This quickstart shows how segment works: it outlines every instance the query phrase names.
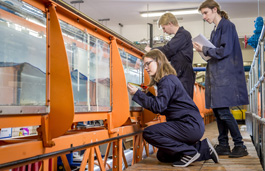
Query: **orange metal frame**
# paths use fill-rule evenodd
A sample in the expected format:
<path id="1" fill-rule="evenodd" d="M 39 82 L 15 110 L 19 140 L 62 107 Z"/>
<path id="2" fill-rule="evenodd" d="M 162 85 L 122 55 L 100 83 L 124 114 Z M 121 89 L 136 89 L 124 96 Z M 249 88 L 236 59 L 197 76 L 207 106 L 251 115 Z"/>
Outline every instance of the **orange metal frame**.
<path id="1" fill-rule="evenodd" d="M 29 166 L 28 168 L 33 167 L 32 163 L 41 161 L 39 166 L 35 166 L 40 170 L 57 170 L 57 156 L 61 157 L 66 170 L 71 170 L 65 155 L 73 151 L 85 150 L 84 156 L 79 170 L 85 170 L 87 163 L 90 171 L 94 169 L 94 153 L 97 157 L 97 163 L 102 170 L 107 170 L 108 166 L 106 162 L 109 152 L 111 143 L 113 146 L 113 165 L 112 167 L 114 171 L 122 170 L 122 161 L 124 161 L 126 167 L 128 167 L 124 153 L 122 144 L 122 140 L 128 137 L 133 137 L 133 160 L 132 164 L 139 162 L 142 158 L 143 146 L 147 147 L 147 143 L 142 139 L 142 130 L 144 126 L 163 122 L 166 118 L 152 114 L 148 109 L 140 112 L 130 111 L 129 101 L 125 76 L 119 51 L 119 47 L 123 49 L 127 52 L 141 59 L 143 52 L 134 47 L 130 42 L 86 16 L 72 9 L 68 5 L 61 1 L 60 4 L 50 0 L 23 0 L 26 2 L 40 9 L 47 14 L 47 72 L 46 77 L 47 82 L 46 105 L 51 107 L 49 114 L 13 115 L 0 115 L 0 128 L 18 127 L 40 125 L 37 136 L 0 140 L 0 170 L 4 170 L 12 168 Z M 73 94 L 68 61 L 61 29 L 59 23 L 59 19 L 64 21 L 110 44 L 111 58 L 110 56 L 111 102 L 112 110 L 109 112 L 97 112 L 75 113 L 74 108 Z M 71 128 L 77 121 L 104 120 L 104 127 L 91 128 L 80 131 Z M 201 99 L 195 99 L 201 111 L 205 113 L 204 108 L 200 103 L 203 97 L 202 91 L 197 91 L 194 96 Z M 98 146 L 106 143 L 109 143 L 103 160 Z M 145 72 L 144 83 L 146 84 L 150 81 Z M 11 15 L 0 9 L 0 15 Z M 21 24 L 29 24 L 22 19 Z M 149 149 L 145 148 L 147 156 L 149 154 Z M 43 29 L 36 26 L 38 30 Z M 149 90 L 154 93 L 154 89 Z M 19 18 L 12 18 L 17 20 Z"/>
<path id="2" fill-rule="evenodd" d="M 105 170 L 107 156 L 102 160 L 98 145 L 105 143 L 113 144 L 113 156 L 116 156 L 113 161 L 113 170 L 121 170 L 122 164 L 122 155 L 125 161 L 122 145 L 122 140 L 128 136 L 139 137 L 134 139 L 134 146 L 142 146 L 141 130 L 139 117 L 134 118 L 134 122 L 131 122 L 130 116 L 142 116 L 142 112 L 134 112 L 130 113 L 128 96 L 126 82 L 123 67 L 118 48 L 126 48 L 127 52 L 139 58 L 144 54 L 142 52 L 130 44 L 130 42 L 114 34 L 110 31 L 102 26 L 96 25 L 85 17 L 81 17 L 70 10 L 52 1 L 44 0 L 35 1 L 31 0 L 24 1 L 40 9 L 47 14 L 47 26 L 46 30 L 47 36 L 47 86 L 46 103 L 50 108 L 50 112 L 47 114 L 1 116 L 0 128 L 17 127 L 39 125 L 38 136 L 13 139 L 0 140 L 0 169 L 8 169 L 28 165 L 41 161 L 41 170 L 57 170 L 56 163 L 56 157 L 61 156 L 65 169 L 70 170 L 69 164 L 65 155 L 71 151 L 86 149 L 80 170 L 84 170 L 88 161 L 90 170 L 94 169 L 94 153 L 96 153 L 101 170 Z M 112 112 L 98 112 L 74 113 L 74 107 L 73 96 L 69 66 L 63 38 L 59 23 L 59 19 L 64 21 L 110 44 L 111 58 L 111 96 Z M 87 129 L 84 131 L 78 131 L 70 128 L 76 122 L 91 120 L 105 120 L 105 127 Z M 5 11 L 1 10 L 1 16 L 9 17 L 22 25 L 28 25 L 28 22 L 16 16 Z M 134 152 L 136 157 L 134 163 L 139 162 L 139 150 Z M 43 30 L 42 27 L 36 26 L 37 31 Z M 106 152 L 108 155 L 110 147 Z M 53 159 L 51 163 L 48 159 Z"/>

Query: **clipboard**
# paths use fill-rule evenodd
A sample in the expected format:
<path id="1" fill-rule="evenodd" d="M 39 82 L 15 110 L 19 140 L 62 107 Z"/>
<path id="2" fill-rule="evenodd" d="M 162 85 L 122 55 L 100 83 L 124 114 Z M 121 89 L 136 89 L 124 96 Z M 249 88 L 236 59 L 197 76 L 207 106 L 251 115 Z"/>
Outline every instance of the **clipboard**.
<path id="1" fill-rule="evenodd" d="M 206 37 L 201 34 L 199 34 L 199 35 L 193 38 L 192 41 L 195 42 L 196 42 L 204 46 L 212 48 L 216 48 Z M 206 56 L 202 53 L 204 52 L 198 52 L 202 58 L 202 59 L 206 61 L 206 62 L 212 58 L 210 56 Z"/>

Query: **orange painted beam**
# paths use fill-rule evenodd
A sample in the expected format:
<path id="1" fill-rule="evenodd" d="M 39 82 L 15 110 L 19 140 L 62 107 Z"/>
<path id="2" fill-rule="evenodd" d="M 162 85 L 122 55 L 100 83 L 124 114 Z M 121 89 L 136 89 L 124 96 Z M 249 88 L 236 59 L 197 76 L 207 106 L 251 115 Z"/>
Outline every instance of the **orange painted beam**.
<path id="1" fill-rule="evenodd" d="M 113 163 L 112 170 L 114 171 L 118 171 L 122 170 L 122 154 L 123 150 L 122 145 L 122 140 L 120 139 L 118 140 L 113 142 L 113 161 L 112 165 Z"/>
<path id="2" fill-rule="evenodd" d="M 90 152 L 88 162 L 88 171 L 94 171 L 94 150 L 95 152 L 94 148 L 90 148 Z"/>
<path id="3" fill-rule="evenodd" d="M 69 67 L 68 60 L 65 47 L 61 29 L 54 5 L 49 7 L 50 17 L 50 23 L 48 23 L 50 30 L 49 34 L 50 54 L 50 74 L 49 72 L 50 78 L 50 104 L 51 110 L 49 114 L 49 135 L 50 133 L 49 139 L 51 139 L 62 135 L 71 127 L 74 117 L 74 104 L 71 79 Z"/>
<path id="4" fill-rule="evenodd" d="M 97 146 L 95 146 L 95 149 L 94 147 L 97 158 L 99 166 L 101 170 L 101 171 L 105 171 L 106 170 L 105 167 L 104 162 L 103 162 L 99 147 Z"/>
<path id="5" fill-rule="evenodd" d="M 88 145 L 92 143 L 97 143 L 100 141 L 107 140 L 111 138 L 107 130 L 96 130 L 98 131 L 82 132 L 75 132 L 77 133 L 72 132 L 71 134 L 58 137 L 53 139 L 55 146 L 46 148 L 44 148 L 41 140 L 34 140 L 18 143 L 6 145 L 0 145 L 0 167 L 1 164 L 20 160 L 37 156 L 44 154 L 48 154 L 68 149 L 72 147 L 77 147 L 85 145 Z M 117 133 L 115 137 L 112 134 L 112 139 L 118 136 L 133 136 L 129 134 L 131 134 L 139 132 L 140 133 L 142 129 L 141 129 L 139 124 L 132 125 L 116 128 Z M 61 154 L 54 154 L 53 157 L 60 155 Z M 81 149 L 85 149 L 88 147 L 84 147 Z M 102 144 L 107 143 L 107 141 L 102 143 Z M 61 153 L 67 153 L 66 151 Z M 16 155 L 9 155 L 14 154 Z M 0 169 L 1 171 L 1 166 Z"/>
<path id="6" fill-rule="evenodd" d="M 117 38 L 117 41 L 118 47 L 123 49 L 128 53 L 130 53 L 135 56 L 141 58 L 144 54 L 144 52 L 136 48 L 133 45 L 123 41 L 121 39 Z"/>
<path id="7" fill-rule="evenodd" d="M 79 170 L 81 171 L 85 171 L 86 165 L 87 165 L 90 152 L 90 148 L 89 148 L 87 149 L 86 149 L 83 155 L 83 157 Z"/>
<path id="8" fill-rule="evenodd" d="M 107 146 L 104 158 L 104 164 L 103 164 L 106 169 L 107 164 L 106 166 L 108 158 L 111 145 L 111 143 L 108 143 Z"/>
<path id="9" fill-rule="evenodd" d="M 112 123 L 114 128 L 119 127 L 125 123 L 130 116 L 129 107 L 129 100 L 128 93 L 125 76 L 124 70 L 123 68 L 121 59 L 118 48 L 115 37 L 111 41 L 111 57 L 112 77 L 112 87 L 113 95 L 112 93 L 113 102 L 112 119 Z"/>
<path id="10" fill-rule="evenodd" d="M 43 11 L 43 13 L 46 9 L 45 5 L 50 3 L 50 1 L 48 0 L 22 0 L 25 2 Z"/>
<path id="11" fill-rule="evenodd" d="M 98 112 L 99 113 L 79 113 L 74 115 L 74 120 L 73 122 L 90 121 L 95 120 L 106 120 L 107 118 L 108 113 L 104 112 L 106 113 L 102 113 Z"/>
<path id="12" fill-rule="evenodd" d="M 65 154 L 60 156 L 62 160 L 64 167 L 66 171 L 71 171 L 71 169 L 67 158 Z"/>
<path id="13" fill-rule="evenodd" d="M 87 33 L 92 35 L 100 39 L 109 43 L 110 41 L 110 39 L 109 38 L 113 35 L 107 31 L 105 31 L 109 28 L 102 29 L 106 26 L 104 26 L 91 18 L 87 16 L 81 12 L 74 9 L 68 4 L 63 1 L 59 0 L 57 2 L 61 4 L 64 4 L 65 7 L 61 6 L 56 4 L 58 3 L 52 2 L 57 5 L 57 6 L 56 10 L 59 18 L 68 23 L 84 31 L 85 29 Z M 77 14 L 75 13 L 82 14 L 82 17 L 81 17 Z M 101 25 L 101 27 L 97 26 L 98 25 Z M 77 13 L 74 12 L 71 11 L 77 11 L 75 12 Z M 91 21 L 93 22 L 88 22 Z M 96 24 L 94 23 L 97 23 L 97 25 Z"/>
<path id="14" fill-rule="evenodd" d="M 1 121 L 0 124 L 0 128 L 5 128 L 16 127 L 33 126 L 37 125 L 41 125 L 41 115 L 24 115 L 20 116 L 16 115 L 11 115 L 7 116 L 0 116 Z"/>
<path id="15" fill-rule="evenodd" d="M 33 30 L 37 32 L 41 32 L 46 33 L 45 27 L 43 27 L 32 22 L 28 21 L 27 20 L 16 15 L 8 12 L 4 10 L 0 9 L 0 15 L 2 19 L 15 23 L 19 25 Z"/>

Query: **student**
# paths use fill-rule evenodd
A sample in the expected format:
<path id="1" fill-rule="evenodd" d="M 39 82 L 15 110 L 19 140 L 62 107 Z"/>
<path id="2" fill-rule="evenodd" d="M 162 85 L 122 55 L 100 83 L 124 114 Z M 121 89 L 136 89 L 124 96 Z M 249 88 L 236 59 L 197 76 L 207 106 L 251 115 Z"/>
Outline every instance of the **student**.
<path id="1" fill-rule="evenodd" d="M 178 78 L 174 69 L 170 64 L 164 54 L 159 49 L 154 49 L 143 56 L 144 66 L 151 79 L 149 86 L 157 85 L 157 96 L 152 95 L 149 91 L 147 94 L 130 84 L 128 84 L 128 91 L 133 97 L 132 99 L 138 104 L 154 113 L 158 113 L 166 116 L 167 123 L 165 122 L 150 126 L 144 129 L 143 134 L 144 139 L 150 144 L 158 148 L 157 157 L 160 162 L 171 162 L 176 167 L 185 167 L 196 161 L 213 159 L 216 164 L 219 161 L 218 156 L 213 147 L 208 139 L 200 140 L 204 133 L 204 123 L 197 107 L 186 91 Z"/>
<path id="2" fill-rule="evenodd" d="M 183 85 L 185 89 L 191 98 L 193 98 L 194 85 L 195 81 L 195 74 L 193 70 L 192 64 L 193 60 L 193 47 L 191 39 L 191 34 L 186 30 L 178 25 L 178 22 L 175 16 L 171 13 L 164 13 L 160 18 L 158 22 L 158 26 L 162 28 L 164 32 L 170 35 L 173 34 L 174 36 L 166 45 L 159 47 L 154 47 L 157 49 L 161 50 L 166 56 L 168 60 L 169 60 L 176 71 L 179 79 Z M 147 52 L 151 50 L 151 48 L 147 46 L 145 49 Z"/>
<path id="3" fill-rule="evenodd" d="M 215 149 L 219 155 L 229 155 L 229 157 L 234 158 L 240 157 L 248 155 L 246 147 L 244 143 L 236 121 L 230 111 L 229 107 L 249 104 L 244 71 L 242 55 L 239 41 L 235 26 L 228 18 L 228 16 L 226 12 L 220 10 L 219 4 L 213 0 L 206 0 L 200 5 L 199 10 L 202 14 L 204 20 L 210 24 L 214 22 L 215 26 L 211 34 L 210 40 L 216 48 L 212 48 L 206 47 L 194 42 L 194 48 L 199 52 L 203 52 L 204 55 L 212 58 L 207 61 L 205 87 L 205 94 L 206 108 L 212 108 L 216 118 L 219 134 L 218 139 L 219 143 L 215 148 Z M 234 147 L 231 153 L 229 144 L 228 131 L 230 132 L 234 142 Z"/>

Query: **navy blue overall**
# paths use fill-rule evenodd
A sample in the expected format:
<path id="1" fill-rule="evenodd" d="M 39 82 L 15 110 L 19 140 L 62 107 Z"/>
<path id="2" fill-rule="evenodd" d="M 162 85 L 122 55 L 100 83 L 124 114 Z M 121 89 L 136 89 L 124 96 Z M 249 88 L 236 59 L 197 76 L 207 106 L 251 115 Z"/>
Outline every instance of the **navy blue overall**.
<path id="1" fill-rule="evenodd" d="M 191 35 L 189 32 L 182 27 L 179 27 L 178 31 L 177 32 L 173 38 L 165 45 L 160 47 L 154 47 L 160 50 L 165 54 L 167 58 L 171 63 L 171 64 L 177 72 L 177 76 L 181 82 L 184 88 L 192 99 L 193 97 L 194 86 L 195 78 L 195 74 L 193 70 L 192 64 L 193 60 L 193 47 Z"/>
<path id="2" fill-rule="evenodd" d="M 169 75 L 163 77 L 157 84 L 157 96 L 153 95 L 149 92 L 146 94 L 138 90 L 133 97 L 134 101 L 143 107 L 153 112 L 154 113 L 158 113 L 166 116 L 167 122 L 161 123 L 154 125 L 148 127 L 144 129 L 143 134 L 144 139 L 150 144 L 158 148 L 159 149 L 157 155 L 158 159 L 162 162 L 172 162 L 177 161 L 180 156 L 185 155 L 192 155 L 198 152 L 201 154 L 200 158 L 197 160 L 205 160 L 210 159 L 209 147 L 206 141 L 200 141 L 200 140 L 204 133 L 204 123 L 202 118 L 197 107 L 185 90 L 183 86 L 177 77 L 173 75 Z"/>

